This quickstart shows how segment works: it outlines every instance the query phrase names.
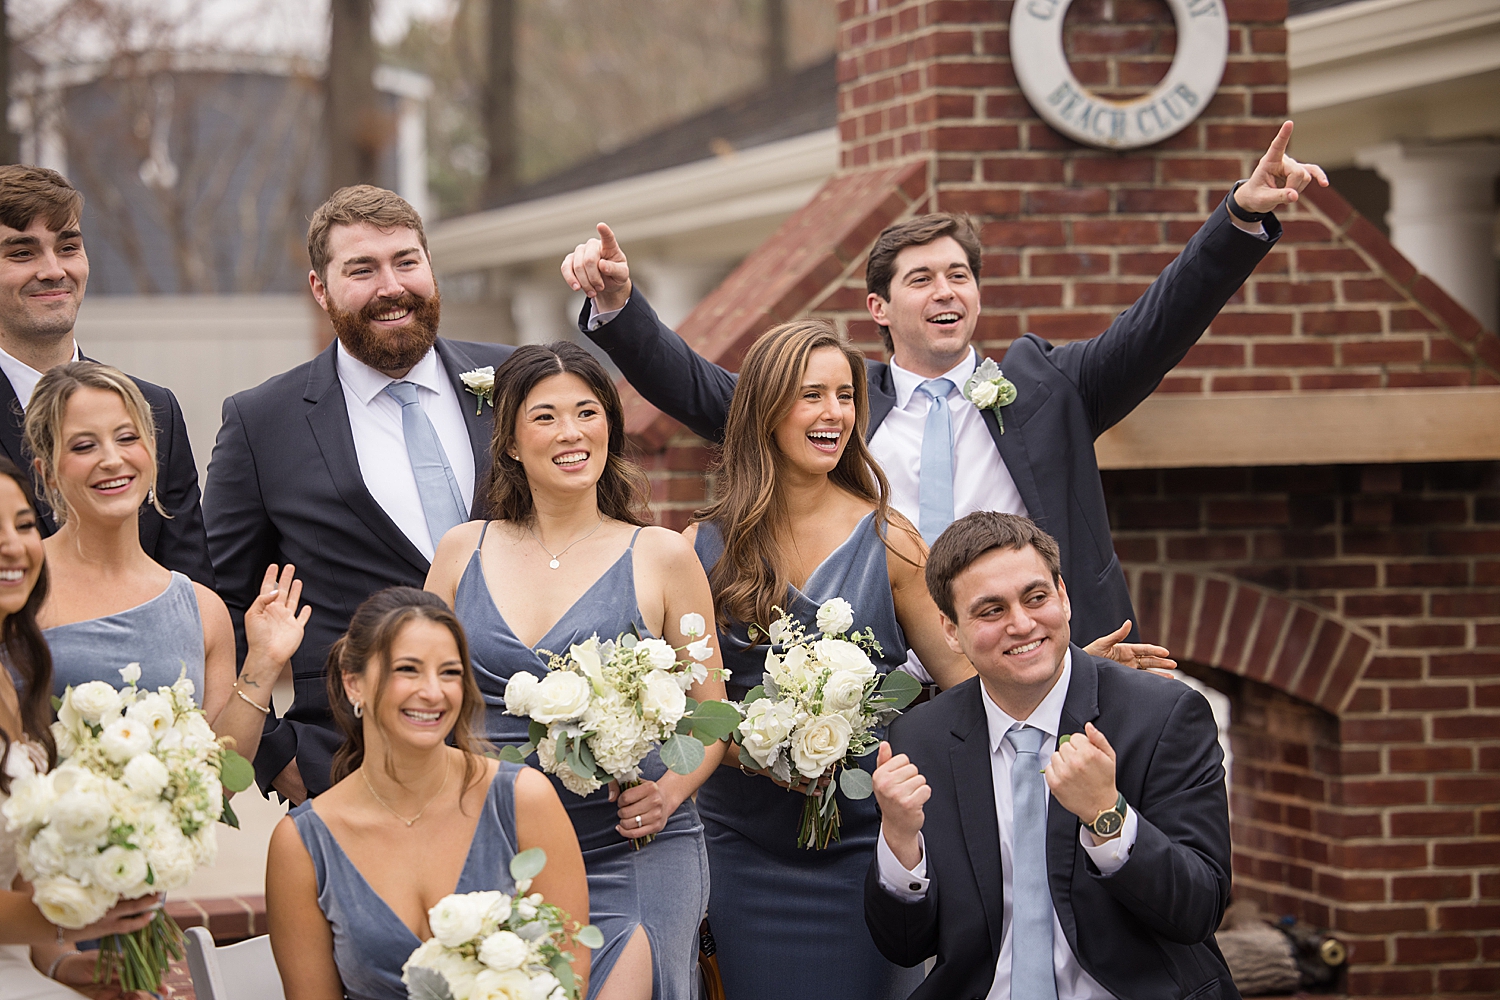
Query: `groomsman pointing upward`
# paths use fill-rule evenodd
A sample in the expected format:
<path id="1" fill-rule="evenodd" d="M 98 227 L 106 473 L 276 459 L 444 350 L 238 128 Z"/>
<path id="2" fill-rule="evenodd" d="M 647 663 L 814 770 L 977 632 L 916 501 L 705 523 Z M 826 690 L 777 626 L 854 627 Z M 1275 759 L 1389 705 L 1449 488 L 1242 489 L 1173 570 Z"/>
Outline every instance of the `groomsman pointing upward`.
<path id="1" fill-rule="evenodd" d="M 312 612 L 303 643 L 292 659 L 295 702 L 285 718 L 270 717 L 255 763 L 259 781 L 295 802 L 328 788 L 332 755 L 342 742 L 328 709 L 325 658 L 360 603 L 374 591 L 397 585 L 422 587 L 436 546 L 447 529 L 482 514 L 484 477 L 488 474 L 494 412 L 465 391 L 460 375 L 475 368 L 499 365 L 514 348 L 507 345 L 452 342 L 437 336 L 441 304 L 421 220 L 409 204 L 391 191 L 362 185 L 340 189 L 313 214 L 308 236 L 310 291 L 331 319 L 337 339 L 314 360 L 227 399 L 209 470 L 205 505 L 209 541 L 221 593 L 242 634 L 243 611 L 258 596 L 267 563 L 294 563 Z"/>
<path id="2" fill-rule="evenodd" d="M 866 361 L 871 409 L 868 444 L 891 482 L 893 505 L 918 526 L 929 543 L 953 520 L 977 509 L 1028 515 L 1060 542 L 1062 567 L 1077 609 L 1073 630 L 1082 637 L 1106 636 L 1133 615 L 1124 577 L 1114 553 L 1093 441 L 1142 402 L 1186 353 L 1281 235 L 1273 209 L 1294 202 L 1309 182 L 1328 183 L 1322 170 L 1285 155 L 1293 124 L 1286 122 L 1248 180 L 1239 182 L 1179 255 L 1136 302 L 1091 340 L 1055 346 L 1030 333 L 1013 342 L 997 366 L 984 364 L 971 346 L 980 313 L 981 243 L 967 217 L 933 213 L 896 224 L 879 234 L 867 264 L 867 305 L 891 353 L 891 363 Z M 607 225 L 599 225 L 599 237 L 582 244 L 561 263 L 564 280 L 591 298 L 579 323 L 649 402 L 707 440 L 721 440 L 736 376 L 698 356 L 658 318 L 631 282 L 627 258 Z M 976 373 L 987 383 L 966 397 L 963 390 Z"/>

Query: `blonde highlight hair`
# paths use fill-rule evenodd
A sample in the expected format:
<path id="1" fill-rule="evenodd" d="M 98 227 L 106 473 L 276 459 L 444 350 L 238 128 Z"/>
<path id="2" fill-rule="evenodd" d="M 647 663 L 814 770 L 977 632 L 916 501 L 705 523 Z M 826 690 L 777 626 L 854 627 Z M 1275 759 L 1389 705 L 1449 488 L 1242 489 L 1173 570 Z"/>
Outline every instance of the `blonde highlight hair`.
<path id="1" fill-rule="evenodd" d="M 119 396 L 128 416 L 142 439 L 150 459 L 149 468 L 141 471 L 147 478 L 149 503 L 164 517 L 172 517 L 161 504 L 155 490 L 158 478 L 156 428 L 151 408 L 134 381 L 118 369 L 92 361 L 76 361 L 52 368 L 39 380 L 25 411 L 24 431 L 27 449 L 40 465 L 42 494 L 60 528 L 66 521 L 69 509 L 58 483 L 61 454 L 61 436 L 69 402 L 78 390 L 85 388 L 111 392 Z"/>

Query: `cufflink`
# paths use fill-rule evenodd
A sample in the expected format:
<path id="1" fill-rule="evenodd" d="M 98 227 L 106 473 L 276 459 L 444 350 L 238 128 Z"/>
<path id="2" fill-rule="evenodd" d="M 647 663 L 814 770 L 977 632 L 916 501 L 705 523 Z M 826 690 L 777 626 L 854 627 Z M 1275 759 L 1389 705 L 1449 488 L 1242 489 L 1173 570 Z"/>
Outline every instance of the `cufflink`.
<path id="1" fill-rule="evenodd" d="M 916 882 L 909 883 L 909 889 L 912 891 L 920 891 L 922 887 L 920 883 Z"/>

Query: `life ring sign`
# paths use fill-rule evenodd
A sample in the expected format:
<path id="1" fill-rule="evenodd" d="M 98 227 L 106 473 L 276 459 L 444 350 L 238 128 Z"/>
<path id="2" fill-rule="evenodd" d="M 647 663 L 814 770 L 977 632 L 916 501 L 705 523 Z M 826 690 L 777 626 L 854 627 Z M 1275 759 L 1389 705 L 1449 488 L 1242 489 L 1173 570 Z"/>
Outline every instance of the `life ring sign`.
<path id="1" fill-rule="evenodd" d="M 1166 78 L 1146 96 L 1129 100 L 1115 100 L 1092 94 L 1076 77 L 1069 66 L 1063 43 L 1063 22 L 1071 0 L 1018 0 L 1013 9 L 1010 31 L 1011 56 L 1016 76 L 1030 104 L 1049 125 L 1080 143 L 1110 149 L 1140 148 L 1162 141 L 1184 128 L 1202 112 L 1216 91 L 1225 70 L 1228 47 L 1228 23 L 1223 0 L 1166 0 L 1178 28 L 1176 54 Z"/>

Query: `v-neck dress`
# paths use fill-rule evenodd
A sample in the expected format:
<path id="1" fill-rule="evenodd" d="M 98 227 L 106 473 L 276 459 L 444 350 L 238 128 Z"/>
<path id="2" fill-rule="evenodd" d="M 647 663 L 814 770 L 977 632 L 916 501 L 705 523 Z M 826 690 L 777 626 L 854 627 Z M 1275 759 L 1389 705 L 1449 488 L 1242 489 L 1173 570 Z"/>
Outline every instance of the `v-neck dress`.
<path id="1" fill-rule="evenodd" d="M 727 1000 L 842 1000 L 895 1000 L 907 997 L 922 981 L 923 969 L 904 969 L 887 961 L 877 950 L 864 922 L 864 882 L 874 854 L 880 819 L 874 797 L 855 801 L 836 791 L 841 819 L 839 840 L 822 850 L 798 849 L 796 842 L 805 797 L 763 777 L 720 766 L 699 790 L 698 805 L 705 827 L 713 890 L 708 911 Z M 871 511 L 800 587 L 790 587 L 786 610 L 813 632 L 819 604 L 838 596 L 852 604 L 856 629 L 871 628 L 883 651 L 873 662 L 882 674 L 905 663 L 908 647 L 896 615 L 884 544 Z M 740 702 L 764 674 L 765 645 L 751 645 L 744 623 L 718 632 L 720 654 L 732 676 L 727 686 L 730 699 Z M 715 524 L 699 523 L 694 549 L 708 572 L 723 554 L 722 533 Z M 860 760 L 865 770 L 874 770 L 874 753 Z"/>
<path id="2" fill-rule="evenodd" d="M 359 873 L 309 799 L 289 813 L 314 863 L 319 906 L 331 926 L 335 962 L 348 1000 L 407 1000 L 407 990 L 401 980 L 401 968 L 421 942 Z M 455 893 L 486 891 L 515 892 L 508 864 L 517 851 L 514 785 L 522 766 L 501 762 L 486 795 Z"/>
<path id="3" fill-rule="evenodd" d="M 644 928 L 652 948 L 653 1000 L 691 1000 L 696 996 L 698 929 L 708 904 L 708 864 L 701 821 L 691 799 L 681 805 L 653 841 L 637 850 L 615 830 L 619 814 L 605 787 L 584 798 L 566 790 L 557 778 L 549 775 L 574 825 L 586 867 L 592 923 L 604 933 L 605 946 L 593 952 L 588 997 L 596 997 L 637 926 Z M 532 650 L 518 639 L 498 610 L 485 577 L 480 553 L 487 524 L 455 591 L 455 611 L 466 631 L 477 682 L 486 704 L 485 738 L 498 745 L 520 745 L 527 741 L 529 719 L 505 714 L 503 692 L 510 678 L 519 671 L 546 675 L 543 650 L 560 653 L 592 636 L 608 640 L 634 628 L 642 637 L 650 633 L 641 616 L 634 584 L 633 549 L 639 528 L 625 551 L 555 623 Z M 644 777 L 655 781 L 667 772 L 657 750 L 640 765 Z M 509 586 L 527 586 L 527 580 L 515 579 Z"/>

